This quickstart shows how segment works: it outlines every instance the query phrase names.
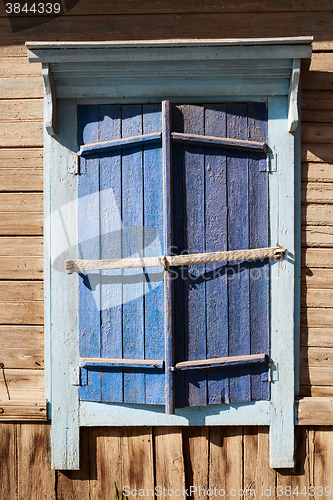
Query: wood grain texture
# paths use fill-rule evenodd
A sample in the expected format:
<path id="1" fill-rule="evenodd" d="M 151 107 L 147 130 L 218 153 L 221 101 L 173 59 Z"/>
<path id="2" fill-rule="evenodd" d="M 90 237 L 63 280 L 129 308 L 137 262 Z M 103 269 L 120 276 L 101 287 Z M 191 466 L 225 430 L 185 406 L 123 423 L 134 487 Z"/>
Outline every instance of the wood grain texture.
<path id="1" fill-rule="evenodd" d="M 313 444 L 314 450 L 314 485 L 331 486 L 333 479 L 332 467 L 328 464 L 330 464 L 332 460 L 333 451 L 332 444 L 332 434 L 328 433 L 325 428 L 316 428 L 314 434 L 314 440 Z"/>
<path id="2" fill-rule="evenodd" d="M 311 248 L 302 250 L 302 264 L 309 268 L 326 268 L 330 269 L 333 268 L 333 250 L 328 248 Z"/>
<path id="3" fill-rule="evenodd" d="M 24 500 L 29 497 L 38 500 L 48 499 L 51 500 L 56 500 L 56 472 L 50 468 L 50 439 L 49 435 L 50 425 L 30 424 L 18 424 L 18 430 L 17 434 L 18 444 L 17 459 L 18 457 L 18 482 L 19 500 Z M 40 479 L 37 481 L 32 481 L 33 476 Z"/>
<path id="4" fill-rule="evenodd" d="M 45 405 L 44 388 L 44 381 L 43 370 L 12 369 L 6 369 L 4 370 L 6 385 L 5 384 L 2 370 L 0 374 L 0 401 L 10 401 L 14 404 L 17 402 L 38 402 Z"/>
<path id="5" fill-rule="evenodd" d="M 43 296 L 43 289 L 42 282 L 38 281 L 24 281 L 1 281 L 0 286 L 2 301 L 0 298 L 0 316 L 4 324 L 12 324 L 43 325 L 44 319 Z"/>
<path id="6" fill-rule="evenodd" d="M 40 237 L 0 237 L 0 279 L 23 280 L 41 280 L 43 277 L 43 239 Z"/>
<path id="7" fill-rule="evenodd" d="M 333 349 L 329 347 L 320 346 L 318 347 L 302 347 L 300 351 L 300 360 L 301 366 L 305 367 L 309 365 L 316 367 L 328 367 L 332 365 L 333 359 Z"/>
<path id="8" fill-rule="evenodd" d="M 155 479 L 156 485 L 166 489 L 173 488 L 172 489 L 185 487 L 185 468 L 183 452 L 183 447 L 182 432 L 180 428 L 173 428 L 157 427 L 154 429 L 155 447 L 155 475 L 156 473 Z M 178 497 L 184 499 L 187 497 L 183 494 Z"/>
<path id="9" fill-rule="evenodd" d="M 18 122 L 24 122 L 37 121 L 40 125 L 43 119 L 43 99 L 0 99 L 0 124 L 15 122 L 18 126 Z M 8 71 L 13 68 L 13 61 L 8 67 Z M 3 67 L 3 61 L 0 65 L 0 73 Z M 35 65 L 29 65 L 28 68 L 33 66 Z M 40 65 L 36 64 L 37 68 Z"/>
<path id="10" fill-rule="evenodd" d="M 43 187 L 43 172 L 42 168 L 34 167 L 31 168 L 27 167 L 14 169 L 12 168 L 4 168 L 0 165 L 0 191 L 42 191 Z"/>
<path id="11" fill-rule="evenodd" d="M 333 199 L 332 197 L 333 193 L 333 186 L 331 183 L 319 182 L 306 182 L 308 183 L 302 182 L 302 202 L 305 203 L 324 204 L 328 204 L 332 203 Z"/>
<path id="12" fill-rule="evenodd" d="M 0 342 L 1 348 L 0 363 L 4 364 L 5 368 L 13 368 L 34 369 L 43 368 L 44 364 L 44 345 L 43 328 L 38 326 L 6 326 L 0 325 Z"/>
<path id="13" fill-rule="evenodd" d="M 31 400 L 15 401 L 0 401 L 0 421 L 33 421 L 31 422 L 39 421 L 47 421 L 47 415 L 46 400 L 42 401 L 37 401 L 35 402 Z M 30 396 L 28 393 L 28 397 Z"/>
<path id="14" fill-rule="evenodd" d="M 312 143 L 325 143 L 332 144 L 332 137 L 333 125 L 328 123 L 323 124 L 319 123 L 302 123 L 302 141 Z M 332 81 L 333 79 L 333 72 L 332 74 Z"/>
<path id="15" fill-rule="evenodd" d="M 315 347 L 333 347 L 333 329 L 329 328 L 307 328 L 305 327 L 301 329 L 301 346 L 306 347 L 304 346 Z"/>
<path id="16" fill-rule="evenodd" d="M 41 76 L 27 76 L 7 77 L 0 78 L 0 89 L 1 95 L 3 99 L 20 99 L 39 98 L 43 98 L 43 85 Z M 16 146 L 20 146 L 19 142 Z"/>
<path id="17" fill-rule="evenodd" d="M 0 492 L 1 498 L 9 498 L 14 500 L 18 500 L 18 489 L 17 482 L 18 484 L 17 465 L 17 424 L 0 423 Z"/>
<path id="18" fill-rule="evenodd" d="M 316 425 L 333 425 L 333 399 L 328 397 L 320 397 L 322 398 L 314 397 L 304 397 L 297 403 L 298 425 L 313 425 L 315 421 Z"/>
<path id="19" fill-rule="evenodd" d="M 184 460 L 186 475 L 186 487 L 196 486 L 197 490 L 192 494 L 194 500 L 199 499 L 202 495 L 199 490 L 199 486 L 206 491 L 209 487 L 209 474 L 208 470 L 209 456 L 209 427 L 203 427 L 195 428 L 191 427 L 183 427 L 183 440 Z"/>
<path id="20" fill-rule="evenodd" d="M 324 247 L 333 248 L 333 226 L 324 226 L 302 225 L 302 247 Z"/>
<path id="21" fill-rule="evenodd" d="M 38 147 L 43 145 L 43 124 L 42 120 L 29 120 L 11 121 L 0 121 L 0 144 L 4 147 L 27 147 L 31 146 Z"/>
<path id="22" fill-rule="evenodd" d="M 329 288 L 320 289 L 310 288 L 306 290 L 302 290 L 301 299 L 301 305 L 305 307 L 315 307 L 328 308 L 332 307 L 333 301 L 333 290 Z"/>
<path id="23" fill-rule="evenodd" d="M 301 325 L 315 328 L 328 327 L 333 327 L 333 308 L 308 308 L 302 310 L 301 317 Z"/>
<path id="24" fill-rule="evenodd" d="M 275 480 L 276 474 L 274 470 L 269 467 L 269 428 L 260 426 L 258 427 L 244 427 L 244 487 L 245 491 L 248 490 L 247 496 L 250 496 L 251 490 L 255 490 L 255 496 L 259 497 L 263 495 L 263 490 L 265 491 L 271 486 L 275 484 Z M 257 457 L 256 461 L 252 457 Z M 253 491 L 251 496 L 254 496 Z"/>
<path id="25" fill-rule="evenodd" d="M 333 163 L 333 148 L 332 144 L 324 144 L 312 142 L 307 142 L 303 141 L 301 148 L 301 157 L 302 161 L 317 162 L 329 163 Z"/>

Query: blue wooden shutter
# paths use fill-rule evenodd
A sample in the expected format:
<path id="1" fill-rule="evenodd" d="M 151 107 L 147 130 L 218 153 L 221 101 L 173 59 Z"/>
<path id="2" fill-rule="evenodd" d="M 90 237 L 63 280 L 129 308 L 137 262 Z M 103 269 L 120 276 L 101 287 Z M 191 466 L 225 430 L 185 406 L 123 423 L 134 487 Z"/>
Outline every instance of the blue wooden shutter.
<path id="1" fill-rule="evenodd" d="M 198 253 L 269 246 L 268 235 L 268 175 L 265 171 L 265 159 L 262 154 L 216 147 L 174 144 L 172 156 L 173 253 Z M 163 251 L 163 214 L 162 155 L 161 144 L 149 144 L 81 157 L 79 185 L 79 259 L 117 258 L 161 255 Z M 175 269 L 178 277 L 173 283 L 173 312 L 174 362 L 269 352 L 269 267 L 267 261 L 192 265 Z M 100 358 L 165 360 L 163 269 L 93 271 L 81 275 L 79 293 L 80 356 L 84 358 Z M 174 373 L 176 407 L 269 399 L 269 385 L 267 379 L 267 366 L 247 366 Z M 267 142 L 267 112 L 265 103 L 172 106 L 172 130 L 176 132 Z M 95 368 L 81 371 L 80 399 L 88 401 L 164 404 L 165 373 L 159 368 Z M 114 105 L 110 106 L 82 106 L 78 108 L 79 144 L 87 144 L 162 131 L 161 105 Z"/>

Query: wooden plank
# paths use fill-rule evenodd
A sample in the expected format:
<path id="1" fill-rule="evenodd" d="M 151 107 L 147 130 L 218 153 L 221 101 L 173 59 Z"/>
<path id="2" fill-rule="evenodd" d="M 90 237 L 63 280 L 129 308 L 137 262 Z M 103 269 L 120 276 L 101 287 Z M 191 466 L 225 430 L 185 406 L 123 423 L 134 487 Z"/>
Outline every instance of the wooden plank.
<path id="1" fill-rule="evenodd" d="M 202 360 L 195 360 L 177 363 L 175 366 L 175 370 L 190 370 L 215 368 L 227 366 L 234 366 L 252 364 L 262 364 L 267 363 L 267 359 L 268 359 L 266 354 L 255 354 L 251 355 L 245 355 L 206 359 Z"/>
<path id="2" fill-rule="evenodd" d="M 333 449 L 333 436 L 329 429 L 325 428 L 321 429 L 316 427 L 314 434 L 314 485 L 316 488 L 315 492 L 316 496 L 321 495 L 322 490 L 324 494 L 331 495 L 333 478 L 333 471 L 329 464 L 332 463 Z M 323 490 L 319 489 L 322 485 Z M 324 488 L 328 486 L 329 490 Z"/>
<path id="3" fill-rule="evenodd" d="M 80 249 L 80 257 L 87 257 L 99 259 L 101 250 L 100 243 L 100 226 L 101 222 L 100 209 L 100 165 L 98 157 L 85 158 L 80 161 L 80 174 L 78 184 L 78 234 Z M 101 325 L 100 310 L 101 306 L 100 299 L 95 302 L 91 284 L 95 280 L 96 286 L 100 285 L 100 274 L 93 270 L 88 276 L 89 286 L 82 280 L 79 281 L 79 313 L 80 357 L 101 357 Z M 78 106 L 78 126 L 77 135 L 79 144 L 97 142 L 99 138 L 99 113 L 98 106 Z M 89 384 L 79 389 L 80 400 L 101 401 L 101 372 L 89 371 Z"/>
<path id="4" fill-rule="evenodd" d="M 3 99 L 20 99 L 43 98 L 43 84 L 41 76 L 36 77 L 34 76 L 20 76 L 16 77 L 8 77 L 0 78 L 0 94 Z M 19 142 L 16 146 L 22 146 Z"/>
<path id="5" fill-rule="evenodd" d="M 302 117 L 303 115 L 303 111 L 310 110 L 332 110 L 333 108 L 332 99 L 333 95 L 333 91 L 303 91 L 302 94 Z M 321 54 L 316 54 L 319 55 Z"/>
<path id="6" fill-rule="evenodd" d="M 155 427 L 154 432 L 155 458 L 155 484 L 161 488 L 163 494 L 163 488 L 166 488 L 167 496 L 172 496 L 168 494 L 168 490 L 178 488 L 181 490 L 181 494 L 177 497 L 184 500 L 186 496 L 183 491 L 185 487 L 185 469 L 183 451 L 183 442 L 181 429 L 177 427 L 170 428 L 164 427 Z"/>
<path id="7" fill-rule="evenodd" d="M 328 308 L 332 307 L 333 301 L 333 290 L 328 288 L 322 289 L 318 289 L 310 288 L 307 290 L 302 290 L 301 304 L 305 307 L 319 307 L 323 308 L 327 307 Z"/>
<path id="8" fill-rule="evenodd" d="M 136 226 L 136 231 L 129 244 L 124 233 L 123 240 L 123 256 L 142 257 L 143 245 L 143 227 L 144 207 L 142 149 L 141 147 L 128 148 L 126 154 L 122 158 L 122 194 L 123 206 L 122 221 L 124 226 Z M 123 357 L 134 358 L 144 358 L 144 316 L 143 283 L 124 283 L 123 288 Z M 145 377 L 143 373 L 124 373 L 124 403 L 145 403 Z M 128 137 L 142 134 L 142 107 L 138 105 L 123 105 L 122 110 L 122 137 Z M 140 275 L 144 278 L 143 269 L 124 270 L 123 276 L 136 275 Z M 127 248 L 128 255 L 124 255 Z"/>
<path id="9" fill-rule="evenodd" d="M 300 392 L 299 396 L 302 397 L 313 397 L 317 398 L 318 397 L 320 398 L 333 397 L 333 387 L 331 386 L 316 386 L 302 385 L 304 386 L 300 386 Z"/>
<path id="10" fill-rule="evenodd" d="M 302 90 L 306 90 L 308 91 L 312 90 L 319 91 L 331 91 L 333 82 L 333 73 L 329 71 L 323 72 L 325 71 L 311 71 L 309 72 L 305 72 L 301 82 L 301 86 Z"/>
<path id="11" fill-rule="evenodd" d="M 37 147 L 43 145 L 43 122 L 36 120 L 32 121 L 28 120 L 11 121 L 0 121 L 0 143 L 2 147 L 26 147 L 30 146 Z"/>
<path id="12" fill-rule="evenodd" d="M 302 126 L 302 141 L 306 143 L 306 142 L 317 143 L 325 143 L 332 144 L 333 124 L 304 123 Z M 332 74 L 332 80 L 333 78 L 333 72 Z"/>
<path id="13" fill-rule="evenodd" d="M 318 110 L 309 110 L 305 108 L 306 109 L 302 109 L 302 123 L 321 123 L 319 124 L 325 123 L 332 124 L 333 120 L 333 110 L 324 110 L 319 108 Z M 329 101 L 324 101 L 329 107 Z"/>
<path id="14" fill-rule="evenodd" d="M 102 207 L 100 207 L 101 257 L 106 258 L 110 257 L 121 258 L 122 254 L 121 217 L 122 212 L 121 191 L 121 160 L 120 151 L 116 154 L 102 155 L 100 159 L 100 186 Z M 101 356 L 108 357 L 122 358 L 122 283 L 115 283 L 107 284 L 108 276 L 120 276 L 122 271 L 117 270 L 113 271 L 103 271 L 101 279 L 107 281 L 101 287 Z M 119 138 L 121 134 L 121 107 L 117 105 L 111 106 L 99 106 L 99 140 L 104 142 L 113 139 Z M 102 392 L 102 401 L 110 401 L 123 402 L 123 375 L 121 371 L 110 373 L 101 374 Z"/>
<path id="15" fill-rule="evenodd" d="M 324 247 L 333 248 L 333 226 L 308 226 L 306 225 L 302 227 L 302 246 L 311 247 Z"/>
<path id="16" fill-rule="evenodd" d="M 321 248 L 314 249 L 310 248 L 302 251 L 302 265 L 311 268 L 333 268 L 333 249 Z"/>
<path id="17" fill-rule="evenodd" d="M 324 203 L 327 204 L 331 203 L 333 198 L 333 186 L 331 183 L 313 182 L 306 182 L 308 183 L 302 182 L 302 202 L 320 204 Z"/>
<path id="18" fill-rule="evenodd" d="M 249 208 L 249 162 L 247 153 L 229 151 L 227 159 L 228 220 L 228 250 L 249 248 L 250 239 Z M 250 309 L 242 305 L 250 303 L 250 284 L 249 263 L 244 262 L 237 265 L 233 276 L 228 281 L 229 333 L 229 356 L 251 354 L 250 325 Z M 247 117 L 247 105 L 243 104 L 227 105 L 227 135 L 239 139 L 248 139 Z M 230 402 L 245 402 L 251 400 L 251 379 L 250 374 L 245 374 L 239 368 L 229 369 L 229 390 Z"/>
<path id="19" fill-rule="evenodd" d="M 74 24 L 72 16 L 60 16 L 48 24 L 48 39 L 53 41 L 57 35 L 58 39 L 75 40 L 108 40 L 182 38 L 214 38 L 221 36 L 220 26 L 222 22 L 225 27 L 223 38 L 240 38 L 253 37 L 253 32 L 258 37 L 271 37 L 275 33 L 279 36 L 300 36 L 305 34 L 312 33 L 317 41 L 327 40 L 332 30 L 332 21 L 325 11 L 316 11 L 315 23 L 311 12 L 276 12 L 273 17 L 270 12 L 252 12 L 240 14 L 239 10 L 233 13 L 205 12 L 188 13 L 182 9 L 182 13 L 176 13 L 136 15 L 135 14 L 119 15 L 112 17 L 112 33 L 110 33 L 110 19 L 104 13 L 91 16 L 76 15 Z M 21 16 L 10 20 L 15 27 L 15 37 L 6 17 L 0 18 L 0 31 L 2 35 L 2 45 L 11 41 L 14 45 L 26 40 L 24 30 L 29 29 L 31 41 L 45 41 L 45 30 L 40 25 L 50 18 L 41 16 L 34 20 L 33 27 L 28 16 Z"/>
<path id="20" fill-rule="evenodd" d="M 25 402 L 30 401 L 30 404 L 37 402 L 41 403 L 45 406 L 44 387 L 44 375 L 43 370 L 10 369 L 5 369 L 6 386 L 3 377 L 3 372 L 1 369 L 0 378 L 0 400 L 9 401 L 13 404 L 17 402 Z"/>
<path id="21" fill-rule="evenodd" d="M 19 424 L 17 436 L 18 440 L 18 482 L 19 500 L 23 500 L 27 498 L 33 498 L 37 500 L 41 500 L 47 498 L 51 500 L 56 500 L 56 472 L 50 468 L 49 458 L 50 450 L 49 425 L 33 424 Z M 31 480 L 38 477 L 38 481 Z"/>
<path id="22" fill-rule="evenodd" d="M 0 423 L 0 494 L 2 498 L 6 498 L 14 500 L 18 500 L 18 485 L 17 462 L 17 424 L 13 423 Z"/>
<path id="23" fill-rule="evenodd" d="M 252 13 L 271 12 L 302 12 L 327 11 L 331 11 L 331 6 L 328 0 L 321 0 L 315 6 L 308 0 L 300 4 L 296 1 L 288 2 L 285 0 L 281 1 L 278 5 L 271 0 L 266 1 L 258 0 L 252 3 L 245 0 L 240 1 L 236 4 L 224 1 L 212 0 L 202 2 L 185 0 L 181 7 L 175 0 L 168 2 L 164 0 L 152 6 L 147 0 L 139 4 L 134 0 L 123 2 L 118 1 L 114 3 L 114 7 L 106 6 L 100 0 L 96 2 L 95 11 L 92 7 L 90 2 L 85 0 L 78 7 L 69 5 L 65 10 L 66 15 L 72 16 L 97 14 L 114 15 L 124 14 L 171 13 L 196 12 L 200 13 L 209 12 L 223 13 L 236 12 Z M 1 17 L 5 15 L 5 7 L 2 6 L 0 12 Z M 30 16 L 34 15 L 30 12 Z"/>
<path id="24" fill-rule="evenodd" d="M 101 367 L 108 368 L 140 368 L 144 369 L 148 368 L 155 369 L 164 369 L 164 360 L 145 360 L 137 359 L 105 358 L 80 358 L 80 366 L 83 368 L 97 368 Z"/>
<path id="25" fill-rule="evenodd" d="M 95 463 L 96 457 L 92 455 L 96 450 L 96 446 L 90 447 L 89 439 L 90 433 L 93 433 L 95 429 L 83 427 L 80 432 L 80 470 L 62 472 L 61 470 L 56 472 L 57 477 L 56 490 L 57 500 L 64 500 L 68 498 L 79 500 L 91 500 L 90 491 L 90 487 L 95 483 L 93 466 L 90 470 L 90 464 Z"/>
<path id="26" fill-rule="evenodd" d="M 324 327 L 333 327 L 333 309 L 325 308 L 324 309 L 318 308 L 308 308 L 302 310 L 301 319 L 301 325 L 304 326 L 319 328 Z"/>
<path id="27" fill-rule="evenodd" d="M 26 237 L 0 237 L 0 279 L 43 279 L 43 260 L 42 253 L 43 249 L 42 245 L 43 241 L 42 238 Z"/>
<path id="28" fill-rule="evenodd" d="M 6 368 L 13 368 L 36 369 L 44 367 L 44 332 L 42 327 L 30 326 L 6 326 L 0 325 L 0 340 L 1 350 L 0 361 L 4 366 Z"/>
<path id="29" fill-rule="evenodd" d="M 312 205 L 303 206 L 301 213 L 301 219 L 303 224 L 305 223 L 311 225 L 332 225 L 333 209 L 333 205 L 323 204 L 322 205 L 316 204 L 317 205 L 311 204 Z"/>
<path id="30" fill-rule="evenodd" d="M 157 248 L 163 246 L 163 225 L 167 223 L 163 215 L 163 153 L 156 143 L 154 148 L 148 146 L 143 148 L 143 188 L 144 200 L 143 215 L 144 219 L 143 252 L 145 257 L 156 255 Z M 165 325 L 164 294 L 163 273 L 157 274 L 159 270 L 146 267 L 144 289 L 145 297 L 144 301 L 145 343 L 145 359 L 152 359 L 161 358 L 168 362 L 165 356 L 165 334 L 164 329 Z M 145 400 L 147 404 L 165 404 L 165 373 L 145 373 Z M 162 130 L 161 105 L 143 105 L 143 134 L 154 133 Z M 153 284 L 151 279 L 158 280 Z M 152 232 L 150 228 L 154 228 Z"/>
<path id="31" fill-rule="evenodd" d="M 263 426 L 255 427 L 244 427 L 244 483 L 245 497 L 263 497 L 265 492 L 267 496 L 269 496 L 270 488 L 273 493 L 273 485 L 275 485 L 276 474 L 274 469 L 269 467 L 269 432 L 268 428 Z"/>
<path id="32" fill-rule="evenodd" d="M 221 148 L 227 148 L 238 149 L 248 151 L 260 151 L 264 153 L 266 152 L 266 143 L 246 140 L 239 140 L 230 138 L 226 138 L 215 136 L 204 135 L 185 133 L 172 132 L 171 135 L 173 141 L 179 143 L 197 145 L 201 145 L 206 147 Z"/>
<path id="33" fill-rule="evenodd" d="M 300 371 L 300 385 L 323 386 L 328 386 L 333 387 L 333 370 L 332 366 L 313 366 L 301 366 Z"/>
<path id="34" fill-rule="evenodd" d="M 90 485 L 89 489 L 88 500 L 98 500 L 104 498 L 114 498 L 115 494 L 114 481 L 115 481 L 120 491 L 124 485 L 123 480 L 122 455 L 121 452 L 122 443 L 121 434 L 121 428 L 117 427 L 95 427 L 89 429 L 89 433 L 90 465 L 90 472 L 88 476 Z M 85 454 L 87 450 L 82 450 Z"/>
<path id="35" fill-rule="evenodd" d="M 325 347 L 322 346 L 318 347 L 302 347 L 300 353 L 300 360 L 301 366 L 305 367 L 309 365 L 314 366 L 320 366 L 324 367 L 327 366 L 331 366 L 333 361 L 333 350 L 329 347 Z"/>
<path id="36" fill-rule="evenodd" d="M 277 470 L 276 475 L 276 493 L 278 498 L 280 495 L 284 498 L 290 498 L 294 500 L 299 499 L 302 491 L 304 497 L 305 490 L 308 494 L 310 483 L 310 470 L 309 457 L 307 452 L 308 440 L 308 429 L 305 427 L 296 426 L 295 429 L 295 467 L 292 474 L 292 470 Z"/>
<path id="37" fill-rule="evenodd" d="M 250 331 L 251 355 L 262 353 L 269 353 L 270 347 L 270 326 L 269 312 L 270 308 L 269 301 L 270 292 L 269 275 L 269 260 L 249 263 L 250 271 Z M 249 237 L 250 248 L 257 248 L 269 246 L 269 200 L 268 183 L 269 176 L 265 175 L 266 165 L 266 158 L 262 155 L 254 153 L 249 153 Z M 266 103 L 248 103 L 248 118 L 249 136 L 251 140 L 268 142 L 268 116 Z M 251 400 L 269 400 L 270 388 L 268 383 L 263 380 L 262 374 L 268 370 L 268 366 L 251 366 Z"/>
<path id="38" fill-rule="evenodd" d="M 43 99 L 0 99 L 0 123 L 17 122 L 24 122 L 37 121 L 40 125 L 43 120 Z M 14 67 L 12 61 L 9 69 Z M 2 66 L 0 64 L 0 76 Z"/>
<path id="39" fill-rule="evenodd" d="M 30 400 L 22 401 L 0 401 L 0 420 L 7 421 L 47 421 L 47 412 L 46 399 L 42 402 L 38 401 L 34 402 Z"/>
<path id="40" fill-rule="evenodd" d="M 306 397 L 298 401 L 296 405 L 299 425 L 333 425 L 333 399 L 329 398 L 321 397 L 322 398 L 314 397 Z"/>
<path id="41" fill-rule="evenodd" d="M 43 168 L 43 148 L 0 148 L 0 154 L 1 166 L 5 168 L 17 168 L 21 169 L 34 167 Z"/>
<path id="42" fill-rule="evenodd" d="M 316 71 L 333 72 L 333 53 L 331 52 L 326 52 L 322 53 L 314 53 L 311 58 L 311 62 L 310 64 L 309 71 Z"/>
<path id="43" fill-rule="evenodd" d="M 217 486 L 220 489 L 225 491 L 225 495 L 230 494 L 236 499 L 240 500 L 244 497 L 237 494 L 243 485 L 243 435 L 241 427 L 230 427 L 211 427 L 210 432 L 209 474 L 209 485 L 212 489 Z M 223 491 L 221 491 L 220 496 L 224 496 Z"/>
<path id="44" fill-rule="evenodd" d="M 13 302 L 8 302 L 5 297 L 1 303 L 0 301 L 0 315 L 1 319 L 4 324 L 29 325 L 43 325 L 44 321 L 44 309 L 42 301 L 26 301 L 28 300 Z"/>
<path id="45" fill-rule="evenodd" d="M 333 347 L 333 329 L 329 328 L 307 328 L 305 327 L 301 329 L 301 346 L 318 347 Z"/>
<path id="46" fill-rule="evenodd" d="M 323 144 L 312 142 L 307 142 L 303 141 L 301 149 L 301 157 L 302 161 L 316 162 L 333 163 L 333 147 L 330 143 Z"/>
<path id="47" fill-rule="evenodd" d="M 103 141 L 96 143 L 89 144 L 81 146 L 78 153 L 79 156 L 86 156 L 98 152 L 102 152 L 110 151 L 116 149 L 121 149 L 128 148 L 140 145 L 155 143 L 161 141 L 161 132 L 156 132 L 154 133 L 146 134 L 124 138 L 115 139 L 107 141 Z"/>
<path id="48" fill-rule="evenodd" d="M 122 487 L 128 486 L 131 489 L 136 489 L 138 493 L 143 490 L 147 497 L 151 496 L 154 489 L 154 471 L 153 442 L 152 427 L 124 427 L 122 430 L 121 449 L 122 463 Z M 150 489 L 150 495 L 146 493 Z"/>
<path id="49" fill-rule="evenodd" d="M 303 270 L 302 284 L 308 288 L 331 288 L 333 285 L 333 269 L 308 268 Z"/>
<path id="50" fill-rule="evenodd" d="M 26 168 L 18 169 L 14 170 L 13 168 L 2 168 L 0 165 L 0 191 L 43 191 L 43 172 L 42 168 L 32 167 L 34 168 Z"/>
<path id="51" fill-rule="evenodd" d="M 202 146 L 193 145 L 183 147 L 184 175 L 183 193 L 185 207 L 183 232 L 184 244 L 189 254 L 205 252 L 205 165 L 204 150 Z M 205 272 L 205 264 L 193 264 L 188 266 L 184 288 L 184 298 L 185 306 L 184 310 L 185 324 L 184 334 L 185 354 L 184 362 L 207 358 L 206 334 L 207 322 L 206 315 L 206 293 L 204 279 L 200 282 L 196 279 Z M 186 384 L 186 405 L 193 406 L 207 405 L 207 391 L 206 372 L 187 372 L 185 376 Z M 184 134 L 195 134 L 202 135 L 204 131 L 204 107 L 193 105 L 182 105 L 183 128 Z"/>
<path id="52" fill-rule="evenodd" d="M 0 197 L 0 212 L 31 212 L 37 213 L 43 211 L 43 202 L 42 195 L 38 193 L 2 193 Z"/>
<path id="53" fill-rule="evenodd" d="M 206 235 L 205 240 L 206 252 L 227 251 L 227 214 L 226 151 L 220 148 L 205 150 L 205 229 Z M 222 272 L 218 279 L 207 280 L 205 285 L 206 289 L 207 347 L 207 358 L 219 357 L 228 355 L 228 299 L 227 274 Z M 226 371 L 217 370 L 207 373 L 207 400 L 209 404 L 219 404 L 225 402 L 229 394 L 229 383 Z M 205 121 L 204 126 L 206 134 L 226 137 L 226 104 L 221 104 L 205 106 Z M 226 269 L 226 265 L 221 266 L 221 263 L 206 264 L 205 271 L 206 276 L 212 275 Z"/>
<path id="54" fill-rule="evenodd" d="M 209 477 L 209 427 L 183 427 L 183 438 L 184 460 L 186 475 L 186 487 L 193 489 L 188 491 L 193 499 L 196 500 L 203 496 L 202 491 L 200 492 L 199 488 L 204 491 L 207 491 L 209 487 L 208 483 Z"/>
<path id="55" fill-rule="evenodd" d="M 43 301 L 43 283 L 39 281 L 34 282 L 30 281 L 17 281 L 13 282 L 7 281 L 0 281 L 0 295 L 4 298 L 9 302 L 14 301 L 12 302 L 35 301 Z"/>

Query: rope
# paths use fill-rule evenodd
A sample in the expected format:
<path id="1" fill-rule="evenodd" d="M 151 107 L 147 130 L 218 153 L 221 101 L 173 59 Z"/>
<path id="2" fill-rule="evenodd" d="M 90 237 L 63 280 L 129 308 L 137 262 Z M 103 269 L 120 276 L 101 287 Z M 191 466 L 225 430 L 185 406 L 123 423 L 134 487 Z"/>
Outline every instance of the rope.
<path id="1" fill-rule="evenodd" d="M 277 246 L 275 247 L 218 252 L 208 253 L 152 257 L 114 259 L 96 260 L 65 260 L 65 269 L 68 274 L 85 271 L 94 270 L 121 269 L 135 268 L 162 267 L 166 269 L 171 266 L 175 266 L 223 262 L 247 260 L 255 260 L 267 258 L 274 258 L 278 259 L 286 253 L 287 250 Z"/>

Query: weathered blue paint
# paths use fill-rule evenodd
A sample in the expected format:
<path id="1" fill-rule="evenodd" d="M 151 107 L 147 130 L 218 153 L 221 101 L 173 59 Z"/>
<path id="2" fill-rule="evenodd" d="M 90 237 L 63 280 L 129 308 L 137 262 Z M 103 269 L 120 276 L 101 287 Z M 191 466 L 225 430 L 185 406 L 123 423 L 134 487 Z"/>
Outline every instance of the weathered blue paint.
<path id="1" fill-rule="evenodd" d="M 164 360 L 137 360 L 125 359 L 91 358 L 80 358 L 80 367 L 85 369 L 92 368 L 102 369 L 103 368 L 130 368 L 143 369 L 164 369 Z M 114 397 L 111 398 L 113 401 Z"/>
<path id="2" fill-rule="evenodd" d="M 257 151 L 266 152 L 267 146 L 265 142 L 241 140 L 239 139 L 226 138 L 222 136 L 214 136 L 209 133 L 205 136 L 205 135 L 194 134 L 184 133 L 179 133 L 173 132 L 171 135 L 174 142 L 177 142 L 185 144 L 193 144 L 216 148 L 217 147 L 221 147 L 234 149 L 238 149 L 248 151 Z"/>
<path id="3" fill-rule="evenodd" d="M 227 190 L 226 167 L 226 149 L 220 148 L 210 148 L 205 150 L 205 215 L 206 237 L 206 252 L 221 251 L 227 251 Z M 214 264 L 207 264 L 205 272 L 207 276 L 213 278 L 206 281 L 206 310 L 207 332 L 207 358 L 228 356 L 228 307 L 226 263 L 218 263 Z M 208 404 L 220 404 L 228 401 L 229 388 L 228 369 L 211 371 L 207 373 Z M 226 105 L 205 105 L 205 131 L 207 135 L 226 137 Z"/>
<path id="4" fill-rule="evenodd" d="M 269 263 L 267 259 L 258 264 L 258 262 L 250 262 L 250 301 L 249 305 L 251 318 L 250 328 L 251 354 L 263 352 L 269 354 Z M 268 175 L 265 171 L 265 159 L 261 155 L 249 153 L 249 240 L 250 248 L 258 248 L 262 245 L 269 245 L 268 183 Z M 267 141 L 268 128 L 266 103 L 259 104 L 248 103 L 248 119 L 250 140 Z M 263 381 L 262 375 L 263 371 L 262 367 L 252 367 L 251 372 L 251 400 L 269 399 L 270 385 L 267 380 Z"/>
<path id="5" fill-rule="evenodd" d="M 143 149 L 143 161 L 144 221 L 144 257 L 157 256 L 158 251 L 162 251 L 163 243 L 163 194 L 162 151 L 160 145 L 145 145 Z M 164 328 L 164 301 L 163 270 L 159 268 L 145 268 L 144 293 L 144 325 L 145 359 L 165 359 L 165 345 L 163 332 Z M 164 392 L 165 380 L 164 374 L 147 372 L 145 376 L 145 403 L 163 404 L 165 400 Z M 143 128 L 143 134 L 160 133 L 162 128 L 161 105 L 146 105 L 142 106 Z M 158 280 L 153 289 L 151 281 L 152 277 Z"/>

